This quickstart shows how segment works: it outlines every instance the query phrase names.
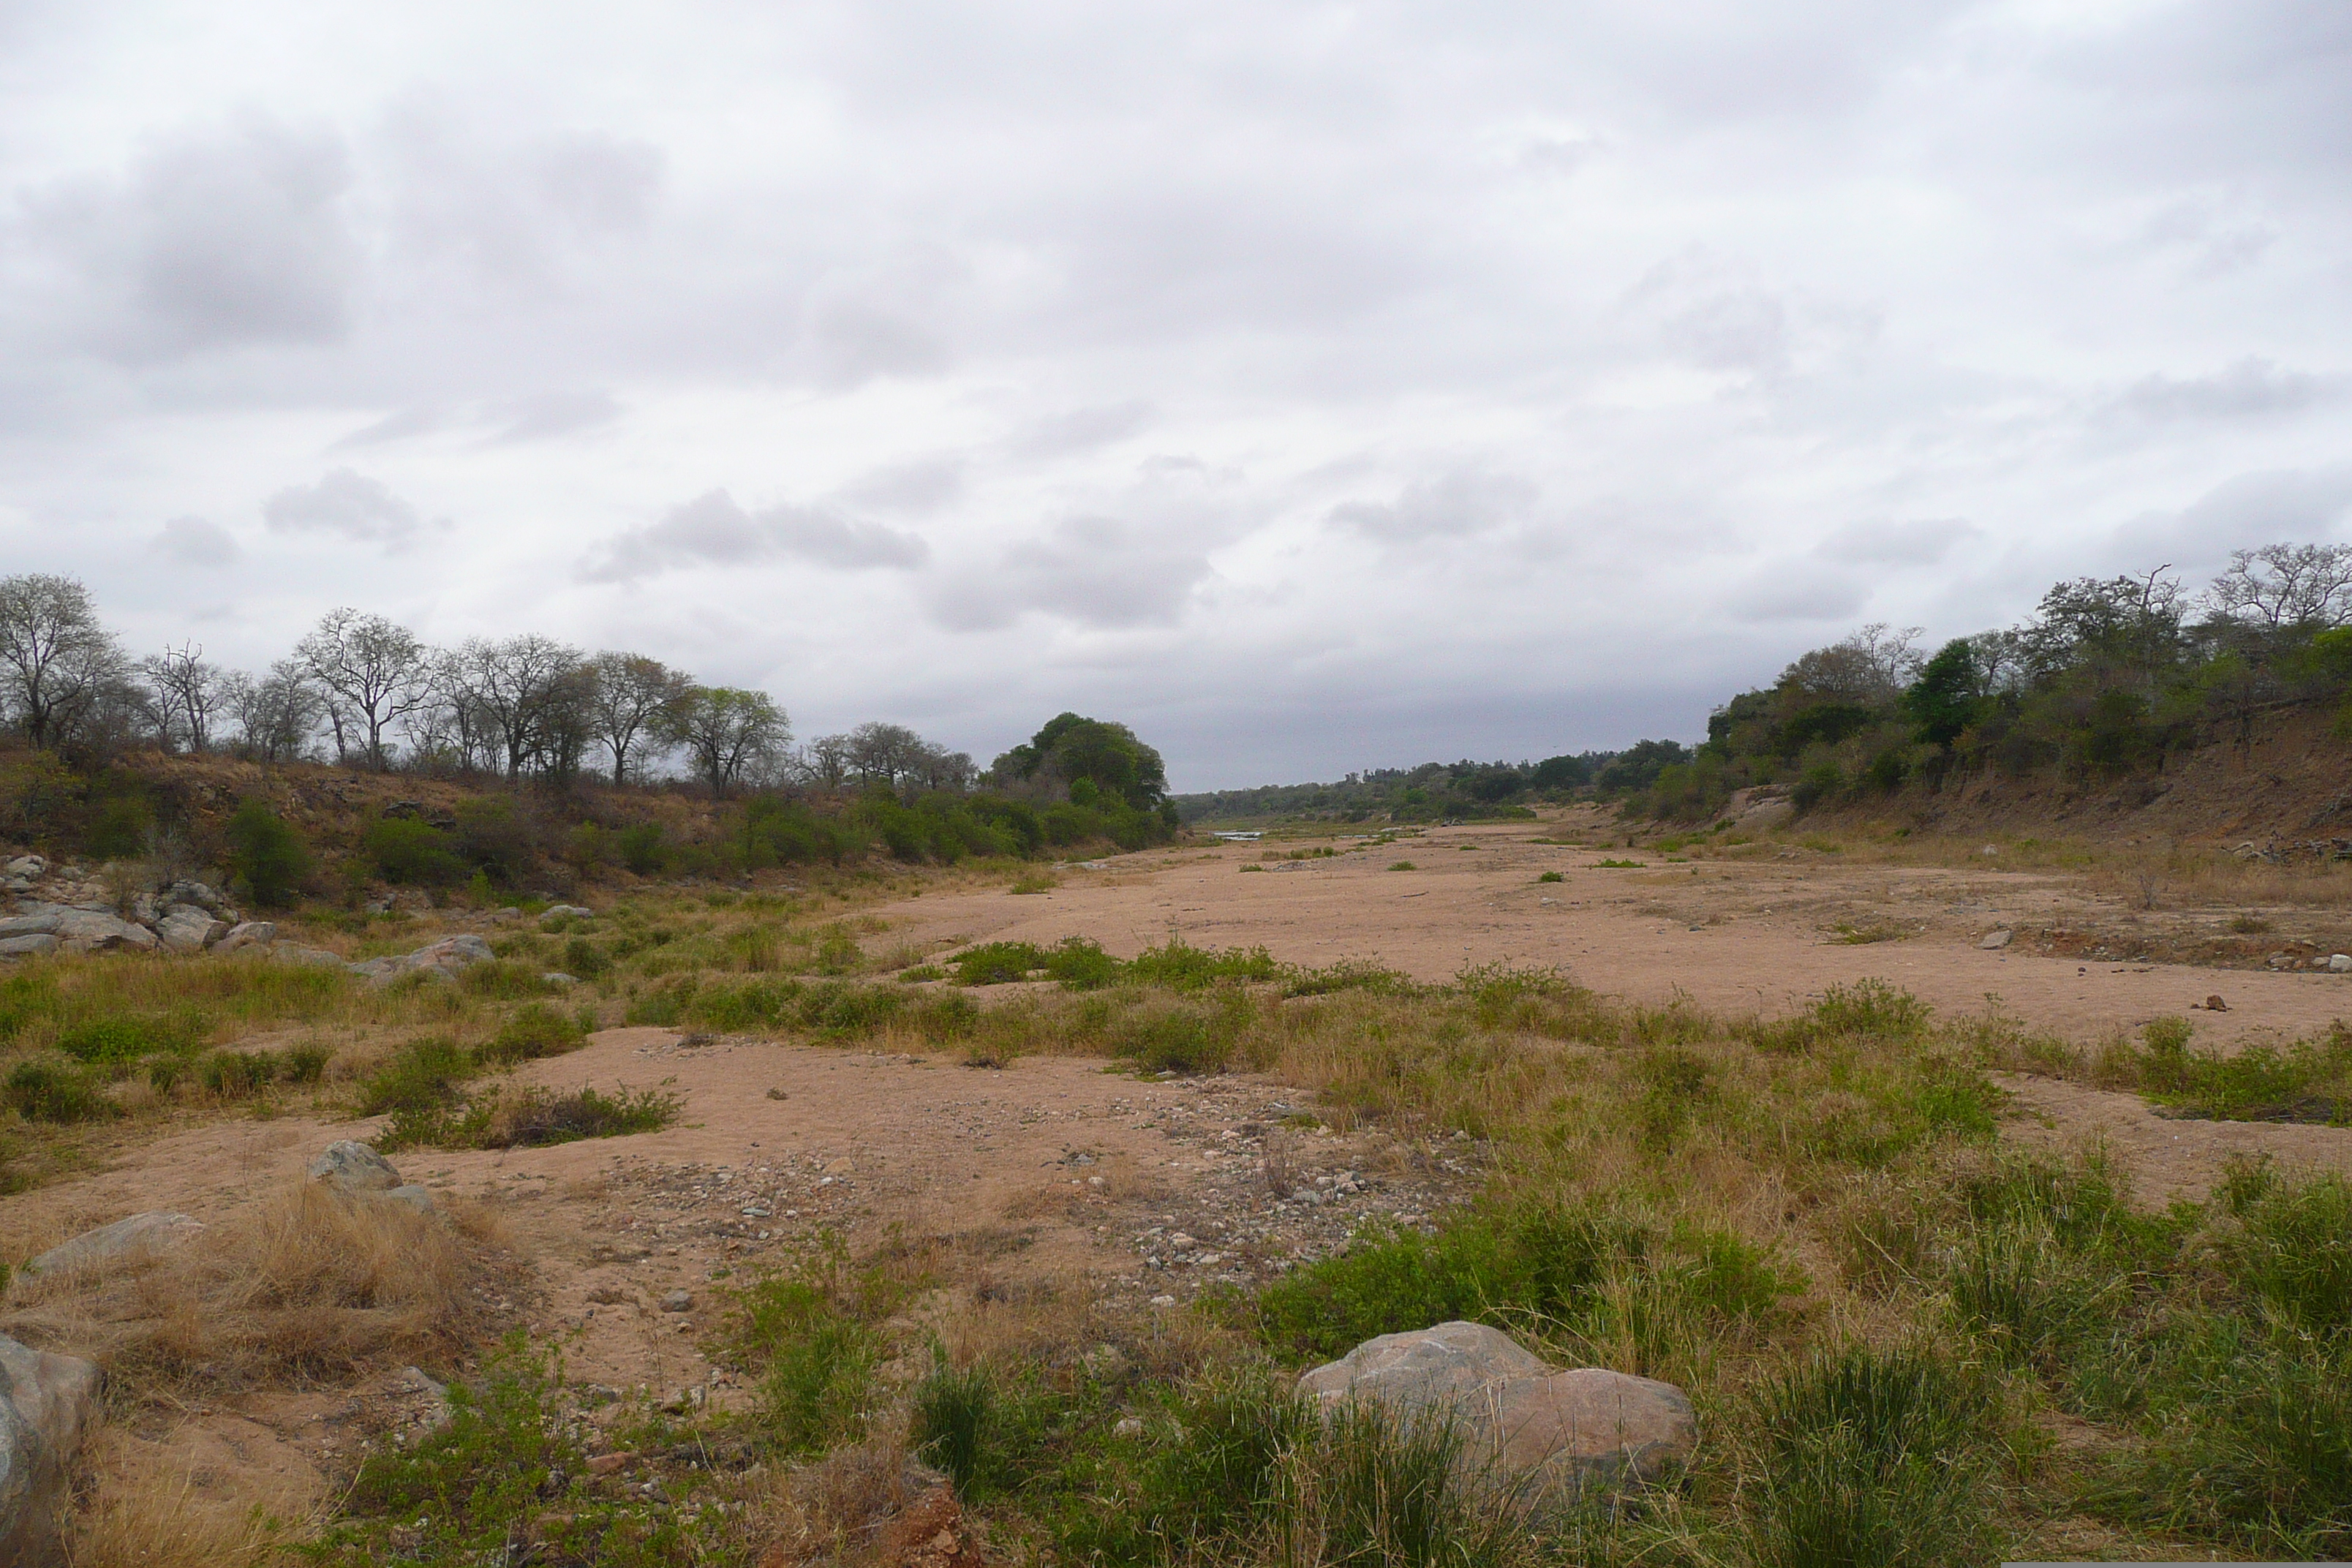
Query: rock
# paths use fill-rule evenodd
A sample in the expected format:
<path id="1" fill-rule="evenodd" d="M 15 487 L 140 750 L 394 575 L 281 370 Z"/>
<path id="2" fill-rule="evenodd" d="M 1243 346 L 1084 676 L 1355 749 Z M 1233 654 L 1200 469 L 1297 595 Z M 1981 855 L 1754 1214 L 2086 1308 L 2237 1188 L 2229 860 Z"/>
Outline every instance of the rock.
<path id="1" fill-rule="evenodd" d="M 593 918 L 594 910 L 581 906 L 567 904 L 555 904 L 543 911 L 540 917 L 541 922 L 544 924 L 561 920 Z"/>
<path id="2" fill-rule="evenodd" d="M 2326 965 L 2328 972 L 2336 973 L 2352 973 L 2352 954 L 2337 953 L 2329 956 Z"/>
<path id="3" fill-rule="evenodd" d="M 2229 1008 L 2223 997 L 2217 994 L 2209 995 L 2203 1004 L 2205 1010 L 2217 1013 L 2228 1012 Z"/>
<path id="4" fill-rule="evenodd" d="M 47 861 L 37 855 L 26 855 L 12 858 L 4 868 L 9 877 L 25 878 L 38 878 L 47 870 Z"/>
<path id="5" fill-rule="evenodd" d="M 175 1247 L 205 1229 L 204 1224 L 184 1214 L 160 1211 L 138 1214 L 76 1236 L 28 1261 L 21 1271 L 27 1276 L 82 1270 L 152 1256 Z"/>
<path id="6" fill-rule="evenodd" d="M 120 919 L 110 913 L 71 906 L 28 903 L 12 924 L 27 920 L 41 922 L 38 926 L 24 928 L 20 934 L 43 930 L 55 935 L 67 951 L 78 952 L 101 952 L 120 950 L 152 951 L 158 945 L 157 936 L 144 926 Z"/>
<path id="7" fill-rule="evenodd" d="M 379 1195 L 385 1201 L 405 1204 L 422 1213 L 430 1214 L 436 1211 L 435 1200 L 427 1188 L 416 1184 L 402 1184 L 382 1192 Z"/>
<path id="8" fill-rule="evenodd" d="M 232 928 L 229 923 L 192 904 L 181 904 L 172 908 L 157 926 L 156 934 L 165 950 L 181 952 L 201 952 L 226 936 Z"/>
<path id="9" fill-rule="evenodd" d="M 403 1185 L 396 1169 L 374 1149 L 357 1141 L 342 1140 L 331 1144 L 309 1165 L 308 1173 L 311 1180 L 323 1182 L 339 1191 L 349 1193 L 373 1192 L 389 1194 Z"/>
<path id="10" fill-rule="evenodd" d="M 2013 934 L 2010 930 L 2002 929 L 1988 932 L 1979 942 L 1979 950 L 1997 951 L 2004 948 L 2011 943 Z"/>
<path id="11" fill-rule="evenodd" d="M 192 905 L 233 925 L 241 919 L 239 912 L 215 889 L 199 881 L 182 879 L 173 882 L 158 896 L 157 903 L 167 908 L 173 905 Z"/>
<path id="12" fill-rule="evenodd" d="M 52 1568 L 66 1562 L 58 1529 L 68 1499 L 68 1470 L 96 1419 L 100 1370 L 89 1361 L 38 1351 L 0 1335 L 0 1563 L 14 1568 Z"/>
<path id="13" fill-rule="evenodd" d="M 908 1502 L 899 1515 L 882 1528 L 872 1560 L 885 1568 L 983 1568 L 985 1560 L 966 1523 L 954 1493 L 942 1478 Z"/>
<path id="14" fill-rule="evenodd" d="M 383 984 L 413 973 L 428 973 L 439 978 L 452 979 L 471 964 L 489 960 L 494 956 L 488 943 L 481 937 L 467 933 L 446 937 L 406 954 L 383 958 L 350 965 L 352 972 L 368 977 L 373 984 Z"/>
<path id="15" fill-rule="evenodd" d="M 1374 1401 L 1400 1417 L 1448 1411 L 1466 1426 L 1465 1462 L 1516 1487 L 1531 1484 L 1527 1494 L 1536 1503 L 1571 1498 L 1591 1485 L 1609 1488 L 1654 1479 L 1669 1462 L 1687 1457 L 1696 1444 L 1696 1421 L 1687 1396 L 1675 1385 L 1597 1368 L 1556 1370 L 1492 1327 L 1451 1321 L 1424 1331 L 1380 1336 L 1355 1348 L 1347 1357 L 1302 1374 L 1297 1390 L 1328 1408 L 1351 1399 Z"/>
<path id="16" fill-rule="evenodd" d="M 273 921 L 253 921 L 236 923 L 213 944 L 212 952 L 227 952 L 257 945 L 267 945 L 277 941 L 277 927 Z"/>
<path id="17" fill-rule="evenodd" d="M 1080 1364 L 1090 1376 L 1100 1382 L 1115 1382 L 1124 1377 L 1131 1368 L 1130 1360 L 1116 1346 L 1106 1342 L 1094 1345 L 1081 1354 Z"/>
<path id="18" fill-rule="evenodd" d="M 560 972 L 549 972 L 541 975 L 542 983 L 561 990 L 567 990 L 579 984 L 577 977 Z"/>
<path id="19" fill-rule="evenodd" d="M 690 1291 L 681 1289 L 669 1291 L 661 1299 L 661 1308 L 665 1312 L 677 1313 L 686 1313 L 692 1310 L 694 1299 Z"/>
<path id="20" fill-rule="evenodd" d="M 57 936 L 42 933 L 31 933 L 0 938 L 0 958 L 13 959 L 27 956 L 44 956 L 55 952 L 60 944 Z"/>
<path id="21" fill-rule="evenodd" d="M 505 907 L 491 912 L 487 919 L 495 923 L 508 923 L 520 920 L 523 912 L 517 907 Z"/>
<path id="22" fill-rule="evenodd" d="M 54 937 L 59 929 L 61 915 L 56 910 L 43 910 L 37 912 L 18 915 L 0 920 L 0 939 L 28 935 L 48 935 Z"/>

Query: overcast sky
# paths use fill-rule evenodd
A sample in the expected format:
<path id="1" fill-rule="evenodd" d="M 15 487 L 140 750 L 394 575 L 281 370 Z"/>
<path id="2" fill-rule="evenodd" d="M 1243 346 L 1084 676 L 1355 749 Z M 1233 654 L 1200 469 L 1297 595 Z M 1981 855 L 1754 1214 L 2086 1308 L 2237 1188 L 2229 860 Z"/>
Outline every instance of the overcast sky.
<path id="1" fill-rule="evenodd" d="M 534 630 L 771 689 L 803 736 L 885 717 L 988 758 L 1063 708 L 1129 721 L 1166 752 L 1180 789 L 1297 780 L 1438 757 L 1525 757 L 1702 731 L 1709 706 L 1867 619 L 1955 635 L 2016 619 L 2053 578 L 2173 563 L 2201 582 L 2240 544 L 2345 537 L 2352 488 L 2352 5 L 2337 0 L 1550 0 L 1541 4 L 803 0 L 794 4 L 0 4 L 0 568 L 77 574 L 137 652 L 192 638 L 223 661 L 260 668 L 336 604 L 384 612 L 436 641 Z"/>

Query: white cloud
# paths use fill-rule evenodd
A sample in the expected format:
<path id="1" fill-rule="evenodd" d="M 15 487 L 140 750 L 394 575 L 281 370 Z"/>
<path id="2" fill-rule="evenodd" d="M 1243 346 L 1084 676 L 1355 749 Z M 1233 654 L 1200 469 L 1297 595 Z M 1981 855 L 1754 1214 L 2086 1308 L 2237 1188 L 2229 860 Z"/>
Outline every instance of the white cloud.
<path id="1" fill-rule="evenodd" d="M 243 552 L 233 535 L 219 525 L 199 516 L 184 516 L 166 521 L 152 542 L 151 549 L 179 565 L 217 570 L 234 565 L 242 559 Z"/>

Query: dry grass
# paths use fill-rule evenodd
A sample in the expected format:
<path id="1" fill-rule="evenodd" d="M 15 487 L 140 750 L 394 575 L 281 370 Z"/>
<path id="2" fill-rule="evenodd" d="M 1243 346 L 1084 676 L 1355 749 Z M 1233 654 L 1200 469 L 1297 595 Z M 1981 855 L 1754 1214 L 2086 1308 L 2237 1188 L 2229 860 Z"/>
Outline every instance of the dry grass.
<path id="1" fill-rule="evenodd" d="M 470 1208 L 451 1226 L 401 1204 L 352 1198 L 305 1181 L 242 1214 L 225 1219 L 175 1250 L 114 1268 L 17 1281 L 9 1289 L 0 1330 L 33 1343 L 92 1358 L 132 1389 L 186 1384 L 233 1387 L 331 1383 L 402 1361 L 442 1364 L 481 1339 L 487 1327 L 477 1288 L 491 1276 L 495 1216 Z"/>
<path id="2" fill-rule="evenodd" d="M 66 1545 L 72 1568 L 255 1568 L 282 1561 L 282 1548 L 305 1533 L 320 1503 L 317 1488 L 295 1478 L 240 1466 L 211 1467 L 204 1473 L 163 1446 L 110 1431 L 101 1435 L 84 1462 L 94 1479 L 66 1531 Z"/>

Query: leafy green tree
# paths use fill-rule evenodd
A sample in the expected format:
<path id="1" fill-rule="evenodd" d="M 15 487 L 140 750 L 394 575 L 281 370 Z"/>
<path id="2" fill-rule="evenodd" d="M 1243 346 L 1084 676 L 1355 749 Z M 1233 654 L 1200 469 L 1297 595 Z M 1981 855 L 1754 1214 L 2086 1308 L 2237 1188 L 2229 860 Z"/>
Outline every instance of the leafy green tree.
<path id="1" fill-rule="evenodd" d="M 1044 773 L 1072 786 L 1074 799 L 1081 781 L 1093 785 L 1097 796 L 1113 796 L 1139 811 L 1155 809 L 1167 794 L 1164 763 L 1158 751 L 1141 742 L 1129 726 L 1064 712 L 1049 721 L 1026 744 L 1015 747 L 997 759 L 994 770 L 1001 775 L 1030 780 Z"/>
<path id="2" fill-rule="evenodd" d="M 1928 660 L 1916 681 L 1904 692 L 1904 709 L 1916 725 L 1919 740 L 1948 749 L 1974 719 L 1983 689 L 1973 647 L 1967 638 L 1950 640 Z"/>
<path id="3" fill-rule="evenodd" d="M 246 888 L 254 903 L 269 909 L 290 906 L 310 869 L 310 856 L 297 830 L 274 811 L 264 798 L 257 795 L 246 798 L 226 826 L 229 848 L 228 866 L 233 877 Z"/>

